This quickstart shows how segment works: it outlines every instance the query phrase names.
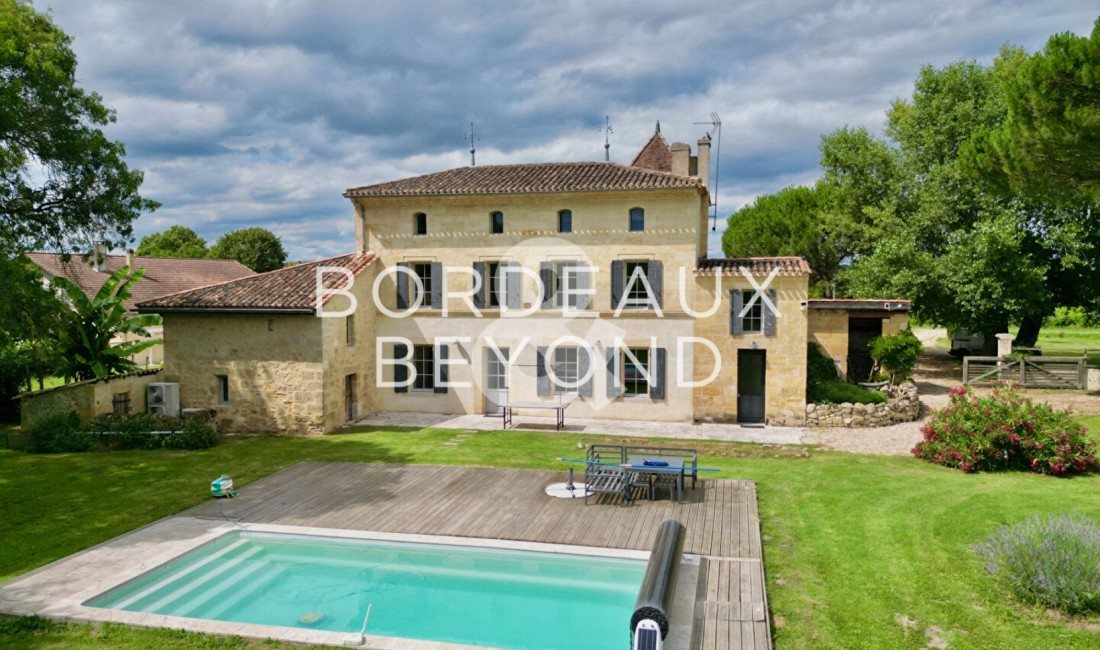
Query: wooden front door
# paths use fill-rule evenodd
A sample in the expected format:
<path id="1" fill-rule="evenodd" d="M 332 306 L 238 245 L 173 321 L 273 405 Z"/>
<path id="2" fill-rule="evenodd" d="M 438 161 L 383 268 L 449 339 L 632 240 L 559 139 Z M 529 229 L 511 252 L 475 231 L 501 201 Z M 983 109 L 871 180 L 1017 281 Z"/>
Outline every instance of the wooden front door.
<path id="1" fill-rule="evenodd" d="M 738 350 L 738 388 L 737 421 L 744 423 L 765 423 L 765 396 L 766 350 Z"/>

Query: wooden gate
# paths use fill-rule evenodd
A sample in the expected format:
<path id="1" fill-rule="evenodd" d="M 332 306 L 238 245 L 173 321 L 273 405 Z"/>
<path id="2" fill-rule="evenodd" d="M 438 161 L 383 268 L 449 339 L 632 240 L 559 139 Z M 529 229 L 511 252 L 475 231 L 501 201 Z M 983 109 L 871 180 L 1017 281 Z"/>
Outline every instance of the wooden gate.
<path id="1" fill-rule="evenodd" d="M 985 384 L 995 382 L 1015 382 L 1026 388 L 1051 388 L 1084 389 L 1086 381 L 1085 358 L 1069 357 L 1029 357 L 1025 358 L 965 357 L 963 364 L 963 383 L 968 385 Z"/>

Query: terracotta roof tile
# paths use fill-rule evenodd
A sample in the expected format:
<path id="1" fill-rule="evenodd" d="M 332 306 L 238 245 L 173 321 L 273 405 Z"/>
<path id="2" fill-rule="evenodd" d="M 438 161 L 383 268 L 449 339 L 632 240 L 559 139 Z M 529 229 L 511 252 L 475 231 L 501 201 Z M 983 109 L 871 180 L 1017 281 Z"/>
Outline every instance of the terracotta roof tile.
<path id="1" fill-rule="evenodd" d="M 370 252 L 350 254 L 301 264 L 219 284 L 174 294 L 138 304 L 141 312 L 201 311 L 268 312 L 272 311 L 311 312 L 316 308 L 316 269 L 322 266 L 346 268 L 356 277 L 377 258 Z M 334 289 L 344 287 L 347 283 L 346 276 L 338 273 L 325 273 L 324 287 Z"/>
<path id="2" fill-rule="evenodd" d="M 658 130 L 650 139 L 637 154 L 630 164 L 633 167 L 642 168 L 662 172 L 672 172 L 672 153 L 669 145 Z"/>
<path id="3" fill-rule="evenodd" d="M 609 162 L 570 162 L 464 167 L 426 175 L 345 190 L 344 197 L 365 197 L 499 194 L 532 194 L 536 193 L 652 189 L 694 188 L 700 185 L 695 179 Z"/>
<path id="4" fill-rule="evenodd" d="M 801 257 L 794 256 L 782 257 L 721 258 L 699 260 L 695 275 L 713 275 L 717 273 L 724 275 L 738 275 L 741 268 L 745 268 L 754 276 L 768 276 L 774 268 L 779 268 L 779 276 L 790 276 L 807 275 L 811 272 L 808 265 Z"/>
<path id="5" fill-rule="evenodd" d="M 136 303 L 150 300 L 169 294 L 254 275 L 253 271 L 234 260 L 190 259 L 132 256 L 133 267 L 146 269 L 143 278 L 133 288 L 132 297 L 126 304 L 127 308 L 133 310 Z M 62 255 L 57 253 L 31 252 L 25 256 L 51 276 L 66 277 L 75 283 L 90 297 L 94 296 L 111 274 L 126 265 L 126 257 L 122 255 L 107 255 L 104 264 L 105 271 L 96 271 L 90 261 L 84 261 L 78 256 L 71 256 L 68 261 L 63 261 Z"/>

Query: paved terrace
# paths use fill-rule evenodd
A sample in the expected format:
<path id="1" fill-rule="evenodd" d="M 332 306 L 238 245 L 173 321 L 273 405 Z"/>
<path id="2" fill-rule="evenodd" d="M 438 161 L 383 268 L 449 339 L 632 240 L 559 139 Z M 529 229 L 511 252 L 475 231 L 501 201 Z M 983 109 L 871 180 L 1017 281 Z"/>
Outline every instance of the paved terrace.
<path id="1" fill-rule="evenodd" d="M 588 507 L 582 501 L 550 498 L 543 491 L 548 484 L 565 481 L 565 472 L 409 465 L 306 462 L 294 466 L 245 487 L 239 499 L 208 502 L 182 514 L 188 517 L 222 519 L 223 515 L 246 524 L 266 524 L 493 539 L 649 551 L 659 522 L 673 516 L 687 525 L 684 552 L 701 556 L 690 647 L 706 650 L 765 650 L 771 648 L 755 484 L 747 480 L 700 480 L 697 489 L 685 492 L 684 502 L 635 500 L 625 507 L 608 497 L 590 497 Z"/>
<path id="2" fill-rule="evenodd" d="M 614 435 L 633 437 L 655 437 L 691 440 L 719 440 L 724 441 L 781 444 L 801 444 L 805 442 L 806 429 L 801 427 L 749 426 L 727 423 L 712 423 L 664 422 L 637 420 L 617 420 L 572 418 L 566 408 L 563 432 Z M 499 430 L 503 428 L 501 416 L 432 414 L 428 413 L 383 412 L 371 415 L 356 422 L 354 426 L 402 427 L 483 430 Z M 525 410 L 517 407 L 512 429 L 534 431 L 557 431 L 555 418 L 545 416 L 545 411 Z"/>

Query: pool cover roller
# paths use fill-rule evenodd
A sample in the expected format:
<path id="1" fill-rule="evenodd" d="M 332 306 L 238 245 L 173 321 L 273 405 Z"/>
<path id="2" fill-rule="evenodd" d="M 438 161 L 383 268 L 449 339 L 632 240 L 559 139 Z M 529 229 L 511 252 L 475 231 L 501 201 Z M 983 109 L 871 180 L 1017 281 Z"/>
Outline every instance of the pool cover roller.
<path id="1" fill-rule="evenodd" d="M 677 575 L 682 559 L 682 552 L 686 530 L 684 524 L 672 518 L 665 520 L 659 525 L 647 568 L 641 585 L 633 614 L 630 623 L 630 630 L 632 638 L 640 622 L 646 619 L 650 619 L 659 625 L 662 640 L 667 636 L 669 629 L 669 613 L 674 593 Z"/>

